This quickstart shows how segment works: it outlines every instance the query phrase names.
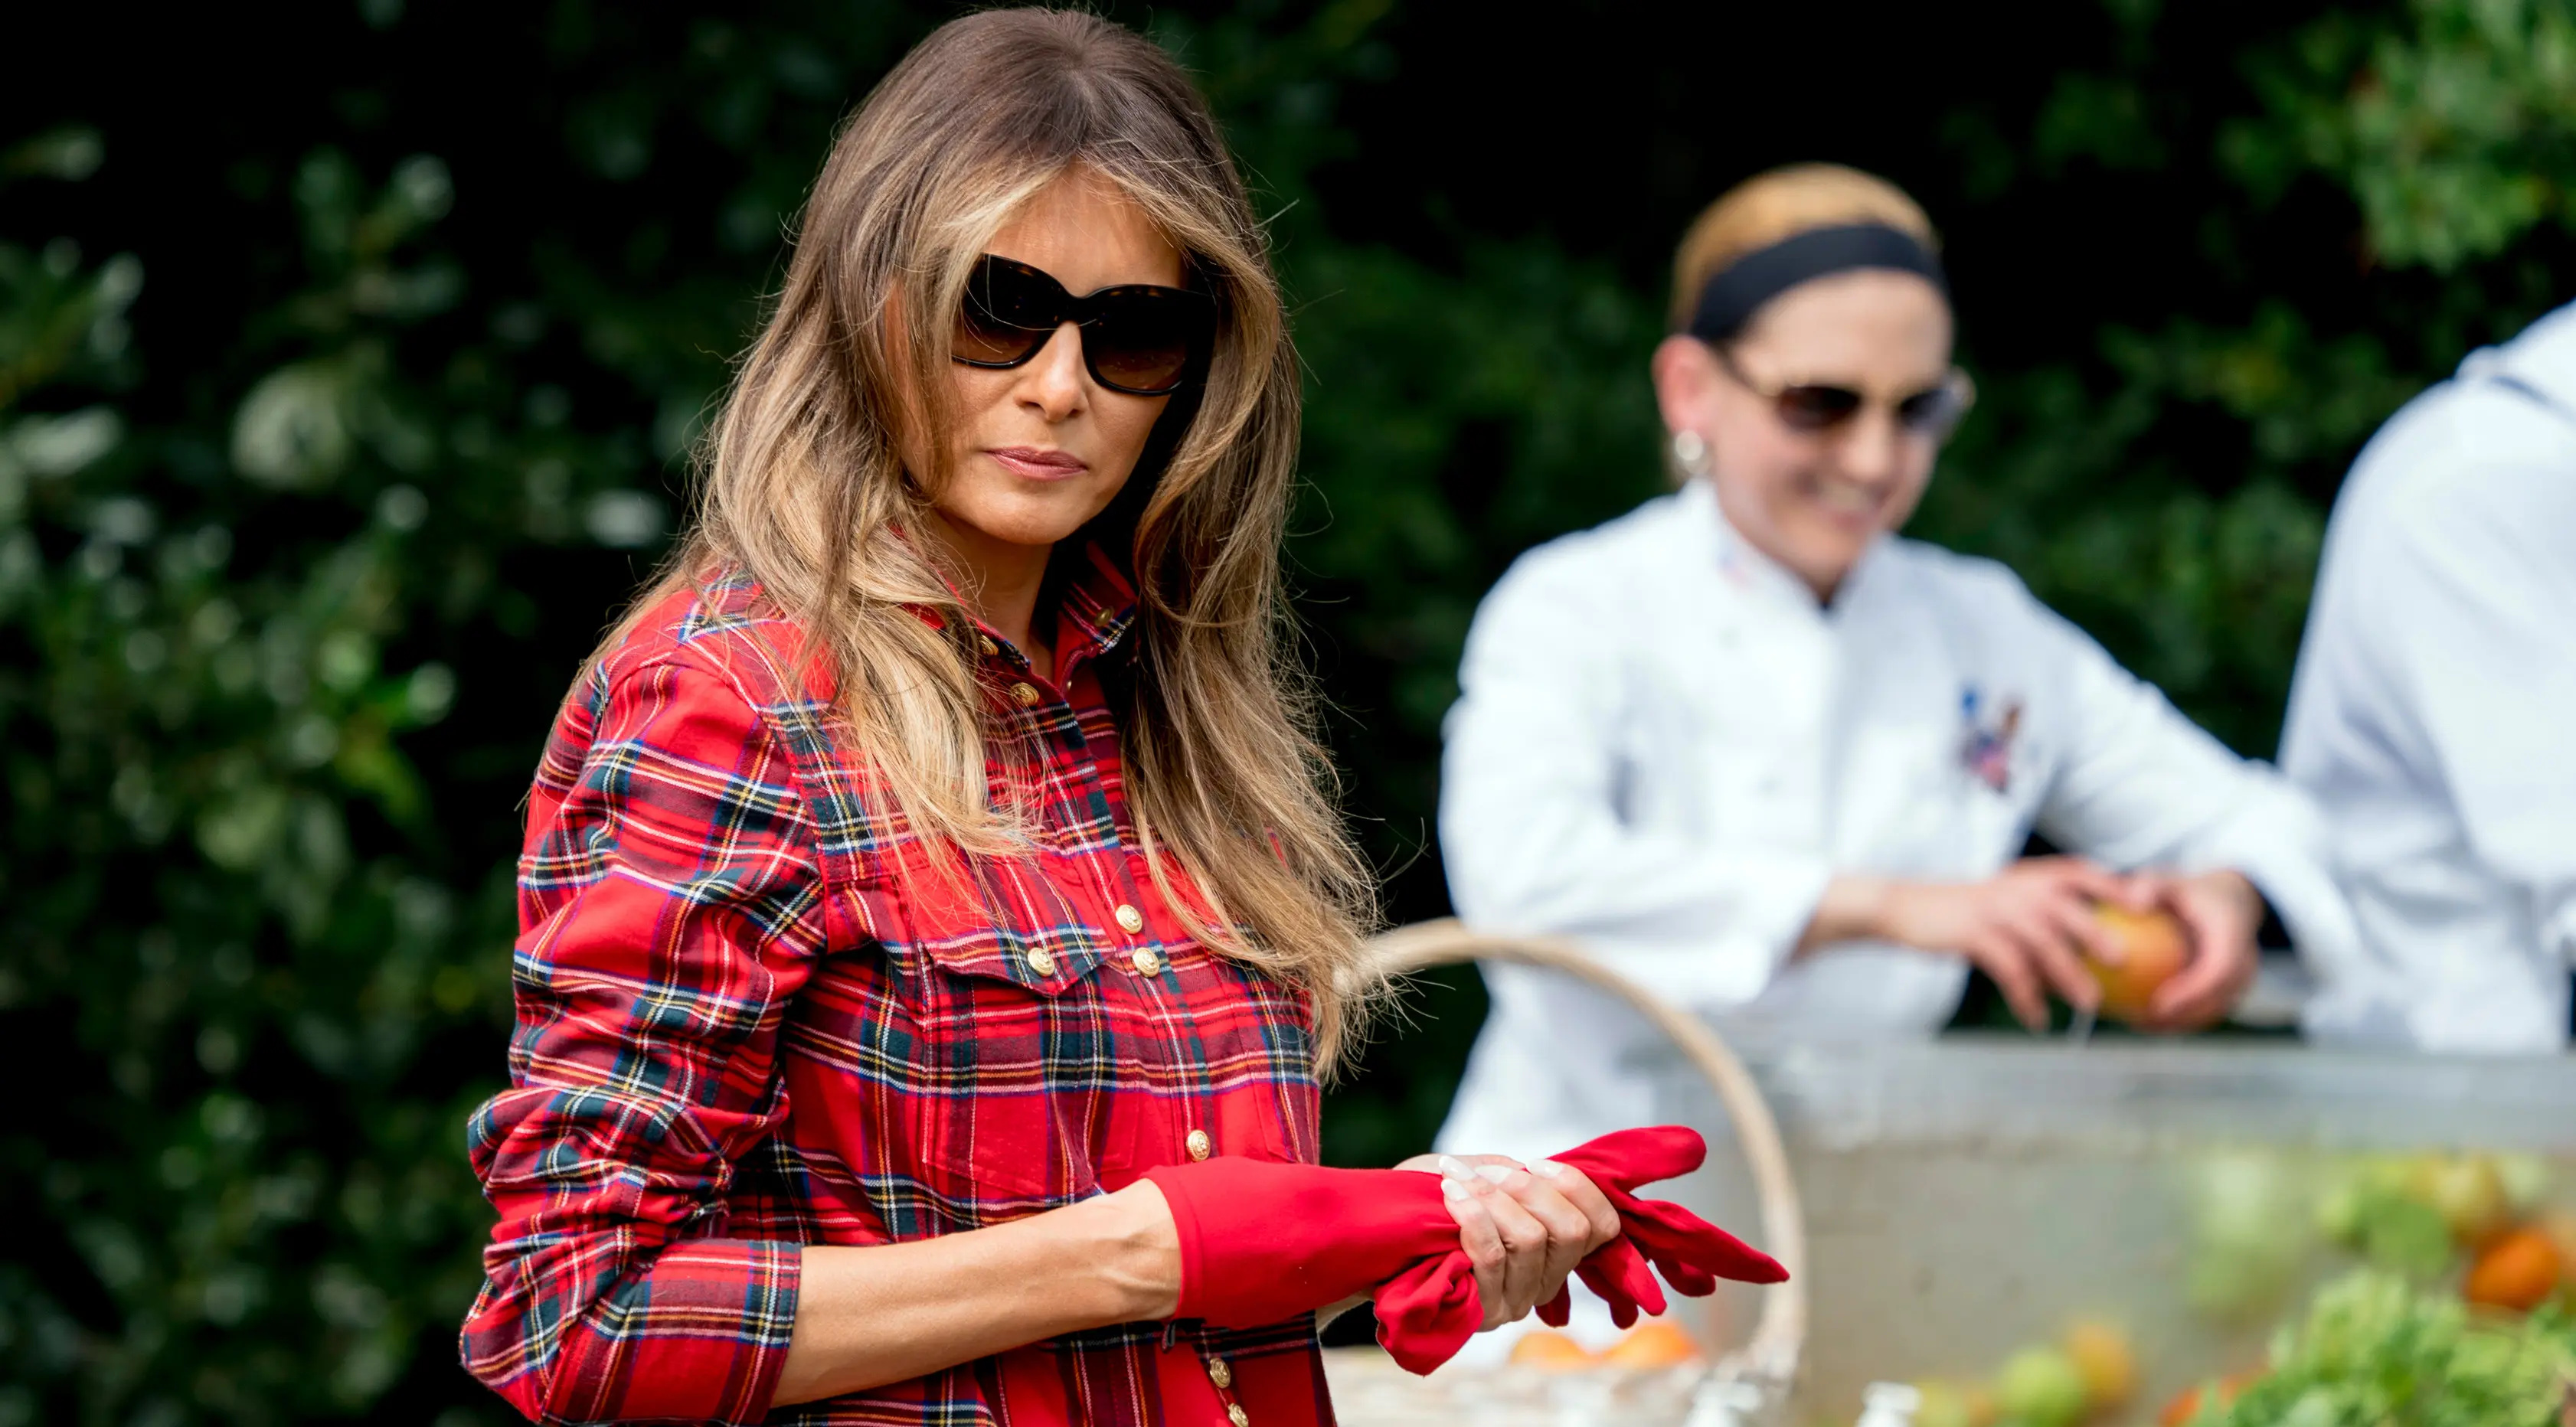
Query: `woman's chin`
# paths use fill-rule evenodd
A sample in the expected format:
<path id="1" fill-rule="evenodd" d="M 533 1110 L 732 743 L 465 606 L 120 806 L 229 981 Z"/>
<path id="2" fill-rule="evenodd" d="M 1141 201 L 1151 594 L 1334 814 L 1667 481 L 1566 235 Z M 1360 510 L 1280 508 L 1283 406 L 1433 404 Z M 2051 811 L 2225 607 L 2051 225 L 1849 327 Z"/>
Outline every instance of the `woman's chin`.
<path id="1" fill-rule="evenodd" d="M 1038 486 L 1031 483 L 1032 488 L 999 492 L 979 492 L 942 510 L 952 523 L 967 526 L 991 542 L 1024 547 L 1048 547 L 1070 538 L 1102 510 L 1116 493 L 1113 485 L 1105 494 L 1094 486 Z"/>
<path id="2" fill-rule="evenodd" d="M 1801 533 L 1787 559 L 1781 561 L 1808 584 L 1820 589 L 1836 588 L 1858 563 L 1879 532 L 1874 523 L 1853 529 L 1838 526 L 1822 530 L 1811 528 Z"/>
<path id="3" fill-rule="evenodd" d="M 1830 574 L 1838 580 L 1858 563 L 1878 535 L 1878 525 L 1846 525 L 1836 523 L 1819 528 L 1811 524 L 1790 542 L 1790 558 L 1783 561 L 1809 577 Z"/>

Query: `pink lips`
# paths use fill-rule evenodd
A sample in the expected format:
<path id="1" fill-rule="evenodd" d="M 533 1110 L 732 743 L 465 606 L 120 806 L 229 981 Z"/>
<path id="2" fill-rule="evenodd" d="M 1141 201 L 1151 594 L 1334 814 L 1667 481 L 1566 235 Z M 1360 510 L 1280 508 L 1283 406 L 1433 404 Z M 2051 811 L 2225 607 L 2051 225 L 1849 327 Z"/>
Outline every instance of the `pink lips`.
<path id="1" fill-rule="evenodd" d="M 1036 480 L 1061 480 L 1080 475 L 1088 469 L 1087 463 L 1061 450 L 1020 447 L 990 449 L 987 453 L 1006 469 L 1024 478 Z"/>

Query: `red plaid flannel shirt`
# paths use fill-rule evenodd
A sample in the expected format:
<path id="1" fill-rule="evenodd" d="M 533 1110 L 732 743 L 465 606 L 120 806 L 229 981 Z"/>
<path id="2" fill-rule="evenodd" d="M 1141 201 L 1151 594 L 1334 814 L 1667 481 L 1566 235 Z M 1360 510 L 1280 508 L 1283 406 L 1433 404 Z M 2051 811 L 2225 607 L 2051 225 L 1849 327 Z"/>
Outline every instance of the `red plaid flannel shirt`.
<path id="1" fill-rule="evenodd" d="M 1055 684 L 985 631 L 982 664 L 1002 733 L 1043 751 L 1042 761 L 991 764 L 996 797 L 1028 797 L 1039 828 L 1033 856 L 979 860 L 954 894 L 894 874 L 922 849 L 867 797 L 866 774 L 835 737 L 826 698 L 784 673 L 796 631 L 765 613 L 747 580 L 672 597 L 593 670 L 558 720 L 535 782 L 522 861 L 511 1085 L 471 1120 L 472 1161 L 500 1215 L 461 1345 L 465 1366 L 536 1421 L 766 1419 L 796 1312 L 800 1246 L 914 1240 L 1014 1219 L 1131 1183 L 1145 1168 L 1211 1152 L 1313 1162 L 1318 1150 L 1309 1007 L 1291 990 L 1193 943 L 1155 889 L 1131 831 L 1103 677 L 1119 678 L 1133 592 L 1095 549 L 1061 604 Z M 1191 1424 L 1299 1427 L 1332 1421 L 1310 1319 L 1245 1333 L 1145 1322 L 1074 1334 L 903 1383 L 778 1413 L 802 1424 Z"/>

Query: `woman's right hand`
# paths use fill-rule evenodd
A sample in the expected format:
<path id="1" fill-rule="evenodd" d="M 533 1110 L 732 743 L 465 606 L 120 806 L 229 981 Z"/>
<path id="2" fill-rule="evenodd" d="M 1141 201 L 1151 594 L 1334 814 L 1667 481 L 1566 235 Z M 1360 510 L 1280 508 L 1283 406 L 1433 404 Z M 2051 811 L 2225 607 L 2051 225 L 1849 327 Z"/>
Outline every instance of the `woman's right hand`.
<path id="1" fill-rule="evenodd" d="M 1396 1168 L 1440 1173 L 1444 1180 L 1444 1203 L 1460 1228 L 1460 1242 L 1474 1271 L 1487 1330 L 1519 1320 L 1556 1295 L 1581 1261 L 1620 1233 L 1620 1220 L 1606 1197 L 1582 1172 L 1546 1161 L 1530 1166 L 1502 1155 L 1425 1155 L 1405 1161 Z"/>
<path id="2" fill-rule="evenodd" d="M 2109 964 L 2121 958 L 2120 940 L 2094 917 L 2094 903 L 2108 902 L 2144 910 L 2151 899 L 2127 878 L 2082 858 L 2058 856 L 2020 860 L 1985 881 L 1958 884 L 1840 877 L 1828 891 L 1828 903 L 1842 893 L 1842 920 L 1852 932 L 1928 951 L 1957 954 L 1987 972 L 2018 1019 L 2035 1031 L 2046 1028 L 2049 991 L 2082 1010 L 2098 1006 L 2099 986 L 2084 966 L 2080 951 Z"/>

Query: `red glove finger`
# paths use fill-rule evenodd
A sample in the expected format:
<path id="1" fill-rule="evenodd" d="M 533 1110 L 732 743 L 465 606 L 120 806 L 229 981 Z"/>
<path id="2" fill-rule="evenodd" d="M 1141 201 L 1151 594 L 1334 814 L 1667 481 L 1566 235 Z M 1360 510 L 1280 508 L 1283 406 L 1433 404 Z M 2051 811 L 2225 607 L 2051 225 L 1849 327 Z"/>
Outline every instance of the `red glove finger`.
<path id="1" fill-rule="evenodd" d="M 1570 1323 L 1571 1305 L 1570 1288 L 1560 1284 L 1559 1292 L 1535 1310 L 1541 1321 L 1549 1327 L 1563 1329 Z"/>
<path id="2" fill-rule="evenodd" d="M 1464 1252 L 1456 1247 L 1453 1223 L 1450 1252 L 1417 1263 L 1378 1286 L 1373 1307 L 1380 1344 L 1399 1365 L 1418 1375 L 1427 1374 L 1453 1356 L 1483 1325 L 1483 1309 L 1472 1266 Z"/>
<path id="3" fill-rule="evenodd" d="M 1577 1275 L 1588 1288 L 1610 1305 L 1614 1321 L 1623 1328 L 1631 1325 L 1640 1313 L 1660 1314 L 1668 1307 L 1660 1285 L 1635 1246 L 1623 1235 L 1595 1251 L 1578 1266 Z"/>
<path id="4" fill-rule="evenodd" d="M 1660 1126 L 1615 1131 L 1551 1158 L 1556 1162 L 1581 1171 L 1598 1186 L 1607 1189 L 1633 1190 L 1640 1186 L 1682 1176 L 1699 1168 L 1706 1160 L 1706 1141 L 1695 1131 L 1683 1126 Z"/>
<path id="5" fill-rule="evenodd" d="M 1703 1296 L 1714 1289 L 1714 1277 L 1761 1284 L 1785 1281 L 1787 1272 L 1774 1258 L 1757 1250 L 1681 1206 L 1666 1201 L 1638 1199 L 1622 1190 L 1609 1195 L 1621 1218 L 1624 1234 L 1663 1272 L 1666 1281 L 1689 1296 Z M 1684 1276 L 1707 1285 L 1694 1288 L 1685 1284 Z"/>
<path id="6" fill-rule="evenodd" d="M 1692 1297 L 1712 1293 L 1719 1277 L 1763 1284 L 1785 1280 L 1787 1272 L 1775 1261 L 1675 1203 L 1638 1198 L 1635 1188 L 1696 1170 L 1706 1161 L 1705 1140 L 1685 1126 L 1663 1126 L 1613 1132 L 1551 1158 L 1584 1173 L 1604 1194 L 1621 1219 L 1623 1235 L 1588 1257 L 1578 1271 L 1586 1285 L 1611 1305 L 1615 1321 L 1632 1321 L 1636 1312 L 1662 1313 L 1667 1302 L 1646 1266 L 1649 1262 L 1675 1290 Z"/>

